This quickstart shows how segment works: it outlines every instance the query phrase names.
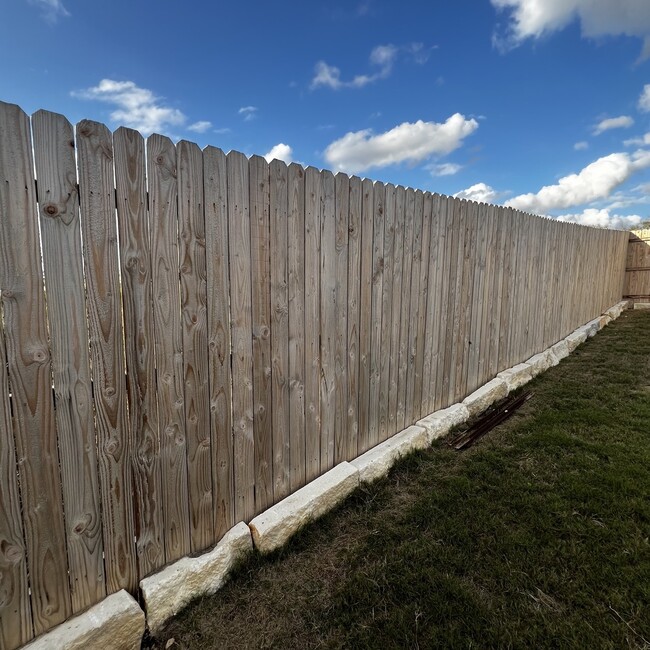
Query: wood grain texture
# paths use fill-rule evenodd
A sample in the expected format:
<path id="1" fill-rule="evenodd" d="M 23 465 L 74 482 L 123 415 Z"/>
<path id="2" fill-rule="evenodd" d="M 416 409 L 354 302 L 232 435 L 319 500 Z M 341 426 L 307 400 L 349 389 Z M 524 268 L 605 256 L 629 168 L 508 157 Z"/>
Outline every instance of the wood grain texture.
<path id="1" fill-rule="evenodd" d="M 384 211 L 383 266 L 382 294 L 381 311 L 381 350 L 379 364 L 378 433 L 378 440 L 382 441 L 397 431 L 390 430 L 388 415 L 390 380 L 392 320 L 393 292 L 395 221 L 395 186 L 387 183 L 385 187 Z"/>
<path id="2" fill-rule="evenodd" d="M 187 448 L 184 411 L 183 355 L 180 304 L 178 226 L 177 198 L 178 194 L 176 149 L 169 138 L 153 134 L 147 141 L 147 171 L 149 195 L 155 351 L 161 451 L 162 501 L 164 529 L 165 562 L 172 562 L 190 552 L 187 464 Z"/>
<path id="3" fill-rule="evenodd" d="M 218 541 L 236 523 L 234 517 L 233 430 L 231 406 L 232 400 L 229 255 L 227 177 L 226 157 L 222 150 L 208 146 L 203 152 L 204 201 L 206 249 L 206 290 L 208 298 L 207 326 L 211 432 L 214 534 L 214 542 Z"/>
<path id="4" fill-rule="evenodd" d="M 321 183 L 320 244 L 320 325 L 320 451 L 320 474 L 334 467 L 336 423 L 337 419 L 336 385 L 340 378 L 336 376 L 337 310 L 337 241 L 336 192 L 335 179 L 331 172 L 324 171 L 320 173 Z"/>
<path id="5" fill-rule="evenodd" d="M 398 185 L 396 196 L 396 211 L 404 207 L 404 229 L 403 252 L 402 281 L 402 297 L 401 304 L 399 352 L 395 359 L 398 364 L 396 425 L 397 432 L 406 427 L 406 409 L 408 372 L 409 340 L 410 329 L 412 325 L 410 320 L 411 291 L 415 209 L 415 192 L 411 189 L 406 190 Z"/>
<path id="6" fill-rule="evenodd" d="M 231 291 L 231 329 L 232 351 L 233 409 L 235 504 L 235 521 L 249 521 L 255 514 L 255 465 L 253 419 L 253 367 L 252 346 L 251 231 L 249 197 L 249 172 L 248 161 L 243 154 L 231 151 L 227 156 L 228 220 L 229 228 L 229 252 Z"/>
<path id="7" fill-rule="evenodd" d="M 181 140 L 177 146 L 179 240 L 179 264 L 183 350 L 183 372 L 185 395 L 185 420 L 187 452 L 190 523 L 190 543 L 192 552 L 203 550 L 213 542 L 212 455 L 211 448 L 207 321 L 206 258 L 203 163 L 201 151 L 196 144 Z"/>
<path id="8" fill-rule="evenodd" d="M 305 451 L 306 457 L 305 478 L 308 483 L 320 474 L 320 457 L 321 449 L 320 430 L 321 426 L 320 399 L 320 290 L 320 252 L 322 196 L 320 173 L 316 168 L 308 167 L 305 171 L 305 227 L 304 244 L 305 320 L 305 387 L 304 392 L 305 398 L 306 442 Z"/>
<path id="9" fill-rule="evenodd" d="M 0 103 L 0 289 L 2 293 L 7 367 L 12 392 L 13 426 L 20 479 L 23 522 L 26 543 L 34 633 L 39 634 L 67 618 L 71 612 L 67 567 L 64 523 L 55 420 L 51 387 L 52 381 L 38 231 L 36 197 L 33 170 L 32 146 L 28 116 L 16 105 Z"/>
<path id="10" fill-rule="evenodd" d="M 305 373 L 306 369 L 305 350 L 305 172 L 299 165 L 292 163 L 288 169 L 288 212 L 287 216 L 288 244 L 288 295 L 289 317 L 289 385 L 290 439 L 291 450 L 290 461 L 290 485 L 292 492 L 306 483 L 306 432 L 305 399 Z"/>
<path id="11" fill-rule="evenodd" d="M 387 430 L 394 433 L 398 431 L 397 418 L 398 380 L 400 344 L 402 291 L 403 274 L 402 270 L 404 262 L 403 254 L 404 244 L 405 195 L 404 188 L 395 187 L 390 193 L 394 212 L 393 223 L 393 253 L 392 276 L 392 295 L 390 345 L 391 355 L 389 373 Z"/>
<path id="12" fill-rule="evenodd" d="M 371 325 L 369 407 L 368 429 L 369 433 L 368 440 L 371 448 L 379 442 L 380 380 L 382 353 L 381 337 L 382 331 L 382 302 L 384 263 L 385 186 L 379 182 L 375 182 L 373 190 L 373 238 L 372 261 L 371 296 Z"/>
<path id="13" fill-rule="evenodd" d="M 251 240 L 252 335 L 253 367 L 253 416 L 255 463 L 255 509 L 257 514 L 273 504 L 273 442 L 272 421 L 273 415 L 271 341 L 271 299 L 269 209 L 270 211 L 270 175 L 269 166 L 265 159 L 259 156 L 252 156 L 249 162 Z"/>
<path id="14" fill-rule="evenodd" d="M 73 613 L 82 610 L 96 603 L 106 595 L 104 575 L 100 496 L 89 358 L 89 343 L 87 325 L 73 128 L 67 119 L 60 115 L 39 111 L 32 118 L 35 164 L 39 187 L 39 211 L 47 302 L 61 474 L 66 522 L 66 538 Z"/>
<path id="15" fill-rule="evenodd" d="M 91 354 L 102 505 L 107 594 L 123 589 L 134 592 L 138 583 L 137 565 L 134 538 L 135 533 L 132 500 L 124 497 L 132 492 L 132 438 L 128 427 L 118 255 L 112 140 L 110 131 L 101 123 L 84 120 L 76 128 L 78 148 L 81 215 L 91 348 Z"/>
<path id="16" fill-rule="evenodd" d="M 358 454 L 365 452 L 370 446 L 369 426 L 370 396 L 370 367 L 372 315 L 371 311 L 372 301 L 373 237 L 373 219 L 374 209 L 372 180 L 364 179 L 361 186 L 361 223 L 360 300 L 359 349 L 359 396 L 358 401 L 359 417 Z"/>
<path id="17" fill-rule="evenodd" d="M 285 162 L 275 160 L 270 163 L 270 253 L 271 311 L 271 371 L 272 391 L 273 499 L 275 503 L 287 496 L 291 490 L 290 372 L 289 365 L 289 312 L 288 271 L 289 264 L 288 237 L 288 170 Z"/>
<path id="18" fill-rule="evenodd" d="M 348 243 L 347 324 L 347 424 L 345 460 L 351 460 L 357 456 L 358 450 L 359 426 L 359 371 L 361 276 L 361 230 L 362 186 L 361 181 L 358 177 L 352 176 L 349 181 Z"/>
<path id="19" fill-rule="evenodd" d="M 420 269 L 418 303 L 418 313 L 415 350 L 414 379 L 414 393 L 411 420 L 416 421 L 430 412 L 423 410 L 423 384 L 426 323 L 429 275 L 431 227 L 433 204 L 432 195 L 428 192 L 423 195 L 422 235 L 421 242 Z"/>
<path id="20" fill-rule="evenodd" d="M 160 437 L 155 372 L 155 347 L 151 268 L 150 236 L 147 201 L 145 147 L 143 137 L 136 131 L 120 127 L 113 135 L 115 162 L 117 211 L 120 240 L 120 254 L 125 343 L 126 370 L 128 375 L 129 421 L 133 443 L 132 463 L 134 484 L 136 545 L 139 577 L 146 576 L 165 564 L 160 457 Z"/>
<path id="21" fill-rule="evenodd" d="M 422 255 L 424 195 L 420 190 L 416 190 L 414 198 L 413 229 L 413 240 L 411 258 L 411 280 L 409 313 L 408 317 L 409 325 L 409 331 L 407 351 L 406 384 L 405 417 L 404 428 L 415 422 L 415 411 L 420 407 L 416 402 L 416 362 L 418 329 L 420 302 L 420 271 Z"/>
<path id="22" fill-rule="evenodd" d="M 349 301 L 348 290 L 348 271 L 350 199 L 350 179 L 347 175 L 340 173 L 335 176 L 335 256 L 334 266 L 336 282 L 335 289 L 336 300 L 334 321 L 335 333 L 334 368 L 335 394 L 334 399 L 335 409 L 334 446 L 334 465 L 348 459 L 348 384 L 348 340 L 349 336 L 348 319 Z"/>
<path id="23" fill-rule="evenodd" d="M 4 650 L 14 650 L 29 641 L 33 636 L 31 607 L 27 571 L 27 559 L 23 531 L 13 429 L 9 379 L 7 373 L 7 362 L 3 324 L 2 305 L 0 296 L 0 478 L 0 550 L 0 647 Z"/>

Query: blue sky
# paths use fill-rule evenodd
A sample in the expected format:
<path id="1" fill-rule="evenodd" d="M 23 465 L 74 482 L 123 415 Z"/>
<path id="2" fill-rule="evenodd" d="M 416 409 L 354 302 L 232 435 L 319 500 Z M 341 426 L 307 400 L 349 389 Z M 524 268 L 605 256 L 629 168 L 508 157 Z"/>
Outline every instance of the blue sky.
<path id="1" fill-rule="evenodd" d="M 42 108 L 65 114 L 73 123 L 86 117 L 115 127 L 125 125 L 182 139 L 262 155 L 442 193 L 506 204 L 528 211 L 595 225 L 629 227 L 650 217 L 650 0 L 455 0 L 451 2 L 364 0 L 317 2 L 173 2 L 165 0 L 3 0 L 0 46 L 0 99 L 19 104 L 29 113 Z"/>

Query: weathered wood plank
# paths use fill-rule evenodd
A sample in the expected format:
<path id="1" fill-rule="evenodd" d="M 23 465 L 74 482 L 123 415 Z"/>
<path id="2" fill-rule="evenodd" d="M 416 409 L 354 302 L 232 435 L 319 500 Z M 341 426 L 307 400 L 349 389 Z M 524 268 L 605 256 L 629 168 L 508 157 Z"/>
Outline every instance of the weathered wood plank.
<path id="1" fill-rule="evenodd" d="M 155 371 L 155 343 L 151 267 L 150 235 L 147 202 L 145 149 L 143 138 L 136 130 L 120 128 L 113 134 L 118 225 L 120 238 L 120 254 L 125 341 L 126 372 L 128 377 L 129 421 L 133 443 L 132 463 L 134 484 L 136 543 L 139 576 L 144 577 L 165 564 L 163 529 L 160 454 L 160 438 Z"/>
<path id="2" fill-rule="evenodd" d="M 206 288 L 208 299 L 207 328 L 211 426 L 214 542 L 218 541 L 236 522 L 234 518 L 234 459 L 233 440 L 231 355 L 229 242 L 228 223 L 227 170 L 226 156 L 221 150 L 214 147 L 206 147 L 203 152 L 203 165 L 206 253 Z"/>
<path id="3" fill-rule="evenodd" d="M 37 220 L 36 194 L 33 173 L 32 145 L 28 117 L 15 105 L 0 103 L 0 226 L 0 290 L 2 294 L 8 375 L 12 391 L 13 423 L 21 490 L 23 521 L 26 543 L 34 632 L 39 634 L 67 618 L 71 612 L 65 545 L 65 535 L 55 422 L 51 386 L 51 372 Z"/>
<path id="4" fill-rule="evenodd" d="M 431 194 L 427 192 L 423 196 L 423 207 L 419 286 L 417 328 L 415 348 L 414 379 L 414 393 L 411 419 L 415 421 L 429 413 L 423 409 L 423 384 L 424 362 L 425 338 L 427 307 L 429 275 L 431 227 L 433 204 L 433 199 Z"/>
<path id="5" fill-rule="evenodd" d="M 379 442 L 380 380 L 382 353 L 381 341 L 382 327 L 382 301 L 384 266 L 385 186 L 379 182 L 375 182 L 373 192 L 373 244 L 371 312 L 371 322 L 370 371 L 369 402 L 369 418 L 368 422 L 370 447 L 374 446 Z"/>
<path id="6" fill-rule="evenodd" d="M 229 230 L 229 253 L 231 288 L 231 321 L 234 443 L 235 521 L 249 521 L 255 514 L 255 458 L 254 454 L 253 407 L 252 315 L 251 310 L 252 295 L 251 278 L 251 230 L 249 196 L 249 172 L 248 161 L 242 153 L 231 151 L 227 156 L 228 216 Z"/>
<path id="7" fill-rule="evenodd" d="M 325 170 L 320 173 L 322 194 L 320 220 L 320 359 L 321 366 L 320 379 L 320 474 L 334 467 L 336 420 L 337 420 L 336 385 L 339 379 L 336 375 L 337 310 L 337 254 L 336 249 L 337 221 L 335 200 L 336 196 L 335 179 L 331 172 Z"/>
<path id="8" fill-rule="evenodd" d="M 346 174 L 338 173 L 335 179 L 336 186 L 335 215 L 336 220 L 335 249 L 336 302 L 334 323 L 335 327 L 335 353 L 334 368 L 335 396 L 334 465 L 348 459 L 348 373 L 348 260 L 349 217 L 350 207 L 350 179 Z"/>
<path id="9" fill-rule="evenodd" d="M 378 423 L 378 440 L 382 441 L 397 431 L 389 429 L 388 418 L 388 413 L 390 382 L 390 369 L 392 353 L 391 345 L 392 323 L 394 256 L 395 222 L 395 201 L 396 193 L 395 186 L 391 184 L 386 184 L 385 189 L 384 212 L 383 268 L 383 278 L 381 312 L 381 342 L 378 410 L 379 414 Z"/>
<path id="10" fill-rule="evenodd" d="M 396 211 L 404 205 L 404 231 L 403 254 L 402 283 L 401 319 L 399 349 L 398 364 L 397 401 L 396 428 L 398 432 L 406 427 L 407 394 L 409 347 L 409 335 L 412 324 L 410 320 L 411 293 L 415 208 L 415 192 L 410 187 L 407 191 L 399 185 L 396 189 Z"/>
<path id="11" fill-rule="evenodd" d="M 100 499 L 93 413 L 80 226 L 73 130 L 71 124 L 61 115 L 39 111 L 32 118 L 35 164 L 39 187 L 39 210 L 47 301 L 60 463 L 65 515 L 67 550 L 73 612 L 82 610 L 101 600 L 106 594 L 105 590 Z"/>
<path id="12" fill-rule="evenodd" d="M 274 502 L 281 500 L 291 492 L 291 464 L 290 409 L 289 326 L 288 266 L 289 262 L 288 239 L 288 170 L 285 163 L 275 159 L 270 165 L 270 263 L 271 299 L 271 340 L 272 400 L 273 492 Z"/>
<path id="13" fill-rule="evenodd" d="M 190 552 L 187 459 L 184 408 L 183 356 L 180 302 L 178 235 L 177 178 L 176 149 L 169 138 L 154 134 L 147 139 L 147 172 L 149 195 L 155 351 L 157 377 L 158 411 L 161 449 L 162 499 L 163 512 L 165 557 L 166 562 L 174 561 Z"/>
<path id="14" fill-rule="evenodd" d="M 370 448 L 369 423 L 370 401 L 370 368 L 372 315 L 371 311 L 372 301 L 373 243 L 373 183 L 368 179 L 364 179 L 361 188 L 361 224 L 360 301 L 359 350 L 359 419 L 358 454 L 363 453 Z"/>
<path id="15" fill-rule="evenodd" d="M 320 334 L 320 248 L 321 228 L 320 219 L 322 207 L 322 190 L 320 173 L 315 167 L 308 167 L 305 171 L 305 262 L 304 267 L 305 289 L 305 382 L 306 456 L 306 482 L 311 481 L 320 474 L 320 431 L 321 427 L 320 396 L 320 375 L 321 371 L 319 338 Z"/>
<path id="16" fill-rule="evenodd" d="M 265 159 L 259 156 L 253 156 L 249 161 L 251 243 L 252 328 L 253 374 L 253 419 L 255 462 L 255 507 L 256 513 L 262 512 L 273 503 L 273 457 L 272 418 L 273 404 L 272 400 L 271 349 L 270 240 L 269 224 L 270 220 L 270 175 L 269 166 Z"/>
<path id="17" fill-rule="evenodd" d="M 423 214 L 424 200 L 423 193 L 419 190 L 415 190 L 413 229 L 413 239 L 412 250 L 410 303 L 408 320 L 409 324 L 409 332 L 407 354 L 406 382 L 407 388 L 405 406 L 405 419 L 404 426 L 408 426 L 415 422 L 416 400 L 416 362 L 418 329 L 420 302 L 420 270 L 422 258 L 423 224 Z"/>
<path id="18" fill-rule="evenodd" d="M 306 481 L 306 425 L 305 402 L 305 374 L 306 370 L 305 349 L 305 172 L 301 166 L 293 162 L 288 169 L 288 225 L 288 294 L 289 316 L 289 397 L 290 419 L 290 486 L 292 492 L 303 486 Z"/>
<path id="19" fill-rule="evenodd" d="M 0 548 L 0 629 L 0 648 L 12 650 L 21 646 L 31 639 L 33 635 L 31 606 L 27 570 L 27 559 L 22 525 L 19 488 L 17 475 L 15 445 L 13 435 L 12 413 L 4 334 L 2 310 L 2 300 L 0 295 Z"/>
<path id="20" fill-rule="evenodd" d="M 397 421 L 398 381 L 401 319 L 402 289 L 403 275 L 402 270 L 404 262 L 403 256 L 405 207 L 404 203 L 405 195 L 403 188 L 395 187 L 390 191 L 394 215 L 393 220 L 393 258 L 391 318 L 389 379 L 387 412 L 388 410 L 387 430 L 392 434 L 398 432 Z"/>
<path id="21" fill-rule="evenodd" d="M 77 135 L 81 215 L 91 350 L 91 354 L 102 505 L 107 593 L 125 589 L 134 592 L 138 583 L 134 537 L 133 500 L 125 498 L 132 490 L 132 470 L 131 463 L 133 443 L 128 424 L 118 263 L 117 233 L 112 141 L 110 131 L 101 123 L 84 120 L 77 125 Z"/>
<path id="22" fill-rule="evenodd" d="M 204 215 L 203 194 L 204 189 L 202 152 L 196 144 L 186 141 L 180 141 L 177 146 L 178 187 L 179 253 L 179 268 L 181 296 L 181 318 L 183 342 L 183 372 L 185 392 L 185 425 L 186 429 L 190 520 L 190 541 L 192 552 L 197 552 L 208 547 L 214 538 L 213 527 L 212 478 L 208 362 L 205 219 Z"/>
<path id="23" fill-rule="evenodd" d="M 347 424 L 345 457 L 341 460 L 353 460 L 358 454 L 359 420 L 359 370 L 361 278 L 361 229 L 362 189 L 361 180 L 353 175 L 349 180 L 348 244 L 347 329 Z"/>

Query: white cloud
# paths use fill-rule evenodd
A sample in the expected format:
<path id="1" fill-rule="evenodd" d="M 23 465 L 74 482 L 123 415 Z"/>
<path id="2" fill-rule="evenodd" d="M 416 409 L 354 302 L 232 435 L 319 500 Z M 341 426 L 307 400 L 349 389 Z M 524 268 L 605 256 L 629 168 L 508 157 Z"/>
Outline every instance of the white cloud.
<path id="1" fill-rule="evenodd" d="M 545 213 L 550 210 L 559 209 L 585 204 L 608 197 L 614 188 L 620 185 L 636 172 L 650 166 L 650 151 L 640 150 L 633 154 L 621 153 L 614 153 L 596 160 L 577 173 L 562 177 L 557 184 L 543 187 L 536 193 L 528 193 L 513 198 L 506 204 L 518 209 L 530 212 Z"/>
<path id="2" fill-rule="evenodd" d="M 573 147 L 576 151 L 589 149 L 588 148 L 589 146 L 588 142 L 584 141 L 579 141 L 581 142 L 576 142 Z"/>
<path id="3" fill-rule="evenodd" d="M 604 119 L 595 126 L 593 131 L 594 135 L 599 135 L 608 130 L 620 128 L 629 128 L 634 124 L 634 120 L 629 116 L 619 116 L 619 117 Z"/>
<path id="4" fill-rule="evenodd" d="M 495 191 L 492 187 L 482 182 L 476 184 L 453 195 L 453 197 L 486 203 L 495 203 L 501 194 Z"/>
<path id="5" fill-rule="evenodd" d="M 430 170 L 433 176 L 445 176 L 454 175 L 462 169 L 462 165 L 454 163 L 444 163 L 440 164 L 437 164 L 430 167 Z"/>
<path id="6" fill-rule="evenodd" d="M 371 75 L 358 75 L 349 81 L 345 81 L 341 80 L 341 72 L 338 67 L 330 65 L 323 61 L 316 62 L 315 70 L 315 74 L 310 86 L 313 89 L 320 87 L 327 87 L 334 90 L 338 90 L 344 88 L 360 88 L 390 75 L 394 61 L 398 52 L 398 48 L 391 44 L 376 46 L 371 52 L 370 57 L 371 64 L 380 67 L 379 71 Z"/>
<path id="7" fill-rule="evenodd" d="M 580 21 L 582 36 L 590 38 L 611 35 L 624 35 L 641 38 L 643 42 L 642 58 L 650 57 L 650 3 L 645 0 L 490 0 L 496 9 L 510 11 L 510 22 L 504 34 L 495 34 L 493 41 L 498 48 L 506 50 L 519 45 L 528 38 L 538 38 L 564 28 L 576 19 Z"/>
<path id="8" fill-rule="evenodd" d="M 609 209 L 586 208 L 583 212 L 575 214 L 566 214 L 555 217 L 558 221 L 570 222 L 588 226 L 613 229 L 630 229 L 636 226 L 643 220 L 641 216 L 635 215 L 620 216 L 622 215 L 611 214 Z"/>
<path id="9" fill-rule="evenodd" d="M 60 0 L 29 0 L 30 4 L 41 9 L 42 17 L 48 22 L 55 24 L 60 17 L 67 17 L 71 15 Z"/>
<path id="10" fill-rule="evenodd" d="M 279 143 L 272 147 L 272 149 L 267 153 L 264 156 L 267 162 L 271 162 L 275 159 L 281 160 L 288 164 L 292 163 L 292 156 L 293 152 L 292 148 L 288 145 L 283 143 Z"/>
<path id="11" fill-rule="evenodd" d="M 424 65 L 429 59 L 432 51 L 439 46 L 426 46 L 421 42 L 412 42 L 403 47 L 408 55 L 412 58 L 415 63 L 419 65 Z"/>
<path id="12" fill-rule="evenodd" d="M 353 173 L 364 171 L 373 167 L 380 167 L 403 162 L 417 163 L 433 155 L 446 155 L 460 147 L 464 138 L 468 136 L 478 128 L 478 121 L 466 118 L 457 112 L 443 123 L 427 122 L 420 120 L 414 123 L 405 122 L 386 132 L 376 135 L 369 129 L 348 133 L 328 146 L 325 151 L 325 160 L 337 171 L 345 171 Z"/>
<path id="13" fill-rule="evenodd" d="M 204 133 L 212 127 L 212 123 L 208 121 L 199 121 L 188 126 L 188 130 L 199 133 Z"/>
<path id="14" fill-rule="evenodd" d="M 645 112 L 650 112 L 650 84 L 646 84 L 639 99 L 638 103 L 638 107 L 640 111 Z"/>
<path id="15" fill-rule="evenodd" d="M 227 127 L 224 127 L 220 128 L 214 129 L 214 133 L 219 134 L 226 134 L 231 132 L 231 129 Z"/>
<path id="16" fill-rule="evenodd" d="M 642 136 L 625 140 L 624 140 L 623 144 L 626 146 L 641 146 L 650 145 L 650 131 Z"/>
<path id="17" fill-rule="evenodd" d="M 254 106 L 245 106 L 238 109 L 238 114 L 243 116 L 244 121 L 250 121 L 256 118 L 257 114 L 258 108 Z"/>
<path id="18" fill-rule="evenodd" d="M 186 117 L 181 111 L 161 104 L 161 100 L 148 89 L 138 87 L 133 81 L 117 81 L 103 78 L 97 86 L 71 93 L 73 97 L 85 99 L 103 101 L 117 107 L 110 115 L 111 121 L 136 129 L 146 136 L 154 132 L 164 132 L 168 126 L 180 126 L 185 123 Z"/>

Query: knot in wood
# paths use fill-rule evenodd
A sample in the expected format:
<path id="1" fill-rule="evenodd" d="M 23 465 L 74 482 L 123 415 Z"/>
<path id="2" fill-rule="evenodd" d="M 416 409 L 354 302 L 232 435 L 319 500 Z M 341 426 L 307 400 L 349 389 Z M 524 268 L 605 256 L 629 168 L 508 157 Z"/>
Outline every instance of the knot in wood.
<path id="1" fill-rule="evenodd" d="M 57 205 L 53 203 L 48 203 L 43 207 L 43 211 L 44 215 L 48 217 L 53 218 L 59 215 L 60 211 Z"/>

